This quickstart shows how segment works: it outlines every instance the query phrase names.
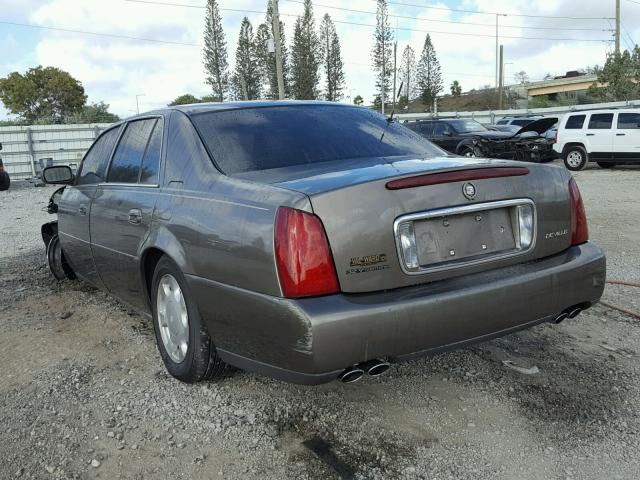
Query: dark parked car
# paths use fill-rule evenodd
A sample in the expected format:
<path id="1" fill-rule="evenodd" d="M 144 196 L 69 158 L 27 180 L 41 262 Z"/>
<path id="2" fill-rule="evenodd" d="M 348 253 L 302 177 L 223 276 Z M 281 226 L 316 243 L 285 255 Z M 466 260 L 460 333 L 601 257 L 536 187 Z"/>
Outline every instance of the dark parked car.
<path id="1" fill-rule="evenodd" d="M 5 170 L 3 162 L 1 158 L 0 159 L 0 191 L 4 191 L 9 189 L 10 185 L 10 178 L 9 173 Z M 2 145 L 0 142 L 0 150 L 2 150 Z"/>
<path id="2" fill-rule="evenodd" d="M 574 316 L 600 299 L 605 281 L 605 257 L 600 249 L 589 242 L 584 207 L 576 184 L 565 168 L 496 160 L 455 158 L 406 128 L 368 109 L 322 102 L 242 102 L 182 106 L 141 115 L 112 126 L 100 135 L 83 159 L 75 179 L 69 168 L 57 166 L 44 169 L 45 181 L 69 185 L 54 199 L 59 220 L 42 226 L 52 269 L 57 278 L 79 276 L 153 319 L 158 347 L 169 373 L 188 382 L 219 376 L 226 363 L 289 381 L 312 384 L 333 380 L 354 381 L 364 374 L 379 375 L 392 363 L 496 337 L 543 322 L 558 322 Z"/>
<path id="3" fill-rule="evenodd" d="M 468 119 L 450 119 L 420 120 L 403 124 L 448 151 L 455 154 L 470 157 L 483 157 L 509 159 L 534 162 L 542 162 L 551 161 L 557 157 L 553 149 L 553 139 L 548 139 L 542 135 L 556 122 L 558 118 L 544 118 L 530 123 L 514 132 L 500 131 L 500 127 L 489 128 L 474 120 Z"/>

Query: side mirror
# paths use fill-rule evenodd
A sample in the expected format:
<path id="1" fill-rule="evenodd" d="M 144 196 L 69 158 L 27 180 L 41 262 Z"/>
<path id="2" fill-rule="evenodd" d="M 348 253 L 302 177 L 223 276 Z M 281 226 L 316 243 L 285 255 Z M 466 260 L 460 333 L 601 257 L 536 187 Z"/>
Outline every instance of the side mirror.
<path id="1" fill-rule="evenodd" d="M 74 176 L 71 168 L 65 165 L 60 166 L 55 166 L 47 167 L 43 170 L 42 175 L 42 179 L 45 183 L 50 184 L 70 184 L 73 182 Z"/>

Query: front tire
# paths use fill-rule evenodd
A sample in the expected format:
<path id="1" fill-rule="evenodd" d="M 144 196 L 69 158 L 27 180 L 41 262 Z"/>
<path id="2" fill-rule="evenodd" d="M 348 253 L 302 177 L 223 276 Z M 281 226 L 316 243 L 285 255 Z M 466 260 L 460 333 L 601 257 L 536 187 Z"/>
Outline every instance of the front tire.
<path id="1" fill-rule="evenodd" d="M 167 370 L 174 377 L 184 382 L 193 383 L 220 377 L 224 372 L 225 364 L 218 355 L 207 330 L 203 324 L 194 300 L 190 293 L 184 276 L 177 265 L 168 258 L 163 256 L 158 263 L 153 276 L 151 300 L 154 328 L 158 349 Z"/>
<path id="2" fill-rule="evenodd" d="M 474 148 L 470 146 L 465 146 L 463 147 L 462 147 L 459 154 L 464 157 L 470 158 L 474 158 L 478 156 Z"/>
<path id="3" fill-rule="evenodd" d="M 583 147 L 579 146 L 572 146 L 567 149 L 564 156 L 564 162 L 565 166 L 568 170 L 575 171 L 583 170 L 586 166 L 588 162 L 588 155 L 586 151 Z"/>

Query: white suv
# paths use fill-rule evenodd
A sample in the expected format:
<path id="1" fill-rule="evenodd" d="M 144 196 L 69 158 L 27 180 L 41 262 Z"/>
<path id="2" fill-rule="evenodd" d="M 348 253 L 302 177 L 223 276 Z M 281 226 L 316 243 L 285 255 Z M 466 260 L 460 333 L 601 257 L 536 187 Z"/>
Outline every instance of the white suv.
<path id="1" fill-rule="evenodd" d="M 620 163 L 633 163 L 640 162 L 640 109 L 619 109 L 617 110 L 601 110 L 574 112 L 568 114 L 560 121 L 555 140 L 554 149 L 563 159 L 567 169 L 575 171 L 583 169 L 589 161 L 596 161 L 601 168 L 611 168 Z"/>

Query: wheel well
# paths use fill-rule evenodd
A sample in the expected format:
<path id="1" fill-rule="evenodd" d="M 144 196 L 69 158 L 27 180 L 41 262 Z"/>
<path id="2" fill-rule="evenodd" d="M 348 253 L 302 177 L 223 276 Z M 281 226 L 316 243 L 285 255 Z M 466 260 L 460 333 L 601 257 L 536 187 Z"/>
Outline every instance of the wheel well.
<path id="1" fill-rule="evenodd" d="M 155 248 L 150 248 L 144 252 L 142 263 L 142 276 L 147 298 L 151 303 L 151 295 L 153 275 L 157 264 L 165 254 L 162 250 Z"/>
<path id="2" fill-rule="evenodd" d="M 563 158 L 567 154 L 569 149 L 573 147 L 580 147 L 585 150 L 585 153 L 587 153 L 584 144 L 576 142 L 571 142 L 573 143 L 568 143 L 564 146 L 563 151 Z"/>

